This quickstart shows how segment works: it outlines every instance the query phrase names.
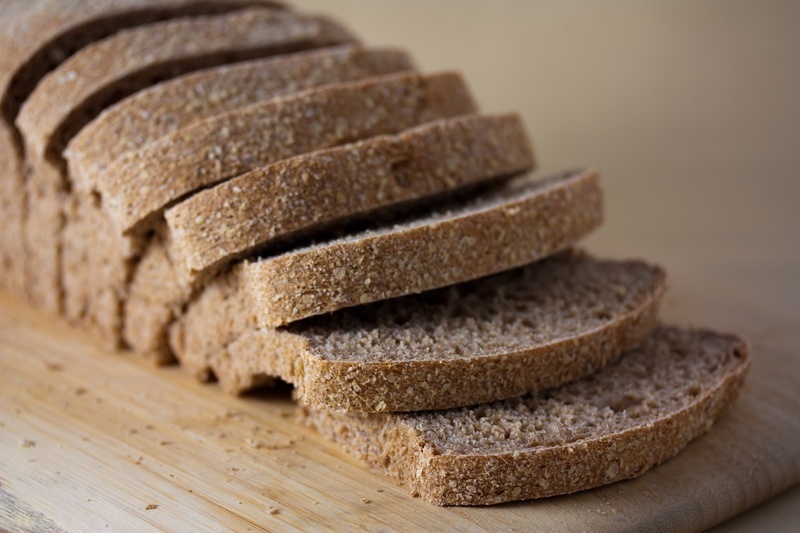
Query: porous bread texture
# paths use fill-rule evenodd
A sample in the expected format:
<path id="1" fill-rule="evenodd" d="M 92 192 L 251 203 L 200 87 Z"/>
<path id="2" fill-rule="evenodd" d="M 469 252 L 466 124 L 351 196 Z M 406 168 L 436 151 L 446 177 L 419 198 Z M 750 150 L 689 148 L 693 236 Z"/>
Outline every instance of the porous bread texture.
<path id="1" fill-rule="evenodd" d="M 256 327 L 267 329 L 307 317 L 390 297 L 375 293 L 359 302 L 360 296 L 374 284 L 383 292 L 395 282 L 392 297 L 418 293 L 499 272 L 535 261 L 568 248 L 602 220 L 602 200 L 596 172 L 590 170 L 566 175 L 531 184 L 526 179 L 501 187 L 490 195 L 400 224 L 349 236 L 258 261 L 238 263 L 227 273 L 214 279 L 187 307 L 186 314 L 171 328 L 170 341 L 173 352 L 191 373 L 201 376 L 208 375 L 208 356 L 228 345 L 245 332 Z M 275 288 L 285 289 L 299 283 L 299 291 L 275 299 Z M 313 286 L 317 298 L 306 298 L 306 286 Z M 333 272 L 326 261 L 331 254 L 337 259 Z M 326 294 L 344 294 L 349 298 L 330 298 Z M 277 261 L 279 268 L 263 267 Z M 298 310 L 276 314 L 283 309 Z M 306 279 L 295 279 L 305 273 Z M 292 258 L 287 268 L 286 257 Z"/>
<path id="2" fill-rule="evenodd" d="M 146 144 L 198 121 L 247 105 L 322 85 L 415 69 L 406 52 L 390 49 L 367 50 L 355 45 L 342 45 L 266 58 L 203 70 L 161 83 L 132 95 L 106 110 L 72 139 L 65 153 L 69 166 L 71 180 L 77 189 L 91 189 L 94 185 L 94 178 L 124 152 L 140 148 Z"/>
<path id="3" fill-rule="evenodd" d="M 87 44 L 125 28 L 168 18 L 226 12 L 248 6 L 277 4 L 260 0 L 215 0 L 198 3 L 191 0 L 81 0 L 37 2 L 26 0 L 22 2 L 6 2 L 3 7 L 2 28 L 0 32 L 0 47 L 4 52 L 0 56 L 0 108 L 3 122 L 0 133 L 0 161 L 5 162 L 1 171 L 2 207 L 4 222 L 0 231 L 0 257 L 4 270 L 2 286 L 21 296 L 26 296 L 36 305 L 55 312 L 60 310 L 60 290 L 56 283 L 59 252 L 51 235 L 57 231 L 51 224 L 60 224 L 60 214 L 50 209 L 61 200 L 61 183 L 51 186 L 54 176 L 44 176 L 34 189 L 29 190 L 23 172 L 25 157 L 22 138 L 14 123 L 21 106 L 44 76 L 66 58 Z M 27 227 L 29 205 L 35 205 L 32 226 Z M 46 206 L 36 206 L 41 198 Z M 36 171 L 27 171 L 29 175 L 36 176 Z M 40 234 L 38 228 L 44 228 L 44 235 Z"/>
<path id="4" fill-rule="evenodd" d="M 567 494 L 635 477 L 675 455 L 691 441 L 706 432 L 740 392 L 751 361 L 749 344 L 739 337 L 706 331 L 662 327 L 642 345 L 606 368 L 579 381 L 536 395 L 460 409 L 408 414 L 360 414 L 306 409 L 304 419 L 327 437 L 341 444 L 344 448 L 410 486 L 412 493 L 438 505 L 482 505 Z"/>
<path id="5" fill-rule="evenodd" d="M 366 80 L 329 85 L 255 104 L 213 117 L 168 135 L 135 151 L 125 153 L 100 176 L 97 184 L 105 206 L 122 232 L 129 234 L 147 229 L 166 206 L 199 189 L 220 182 L 258 167 L 310 151 L 334 146 L 380 134 L 394 133 L 428 121 L 475 112 L 475 106 L 461 77 L 454 73 L 427 75 L 405 73 L 377 77 Z"/>
<path id="6" fill-rule="evenodd" d="M 381 208 L 439 195 L 456 189 L 513 176 L 533 168 L 534 160 L 529 141 L 519 117 L 515 115 L 472 115 L 430 122 L 394 135 L 383 135 L 335 148 L 309 153 L 255 170 L 196 194 L 164 212 L 171 244 L 169 254 L 189 284 L 206 279 L 224 265 L 277 241 L 286 242 L 287 237 L 303 233 L 346 216 L 365 215 Z"/>
<path id="7" fill-rule="evenodd" d="M 160 78 L 171 78 L 183 72 L 282 51 L 289 51 L 354 41 L 353 35 L 324 18 L 301 16 L 288 11 L 263 8 L 253 8 L 227 14 L 176 19 L 122 31 L 82 49 L 44 77 L 22 107 L 16 122 L 24 136 L 28 150 L 36 157 L 59 157 L 71 136 L 118 96 L 114 88 L 123 86 L 123 96 L 148 86 Z"/>
<path id="8" fill-rule="evenodd" d="M 274 257 L 256 261 L 245 261 L 241 267 L 247 290 L 251 291 L 262 327 L 273 327 L 343 308 L 425 291 L 477 278 L 526 264 L 566 249 L 599 225 L 603 217 L 602 195 L 596 170 L 585 170 L 566 174 L 538 182 L 522 179 L 466 203 L 440 207 L 438 211 L 400 224 L 354 234 L 331 241 L 302 248 Z"/>
<path id="9" fill-rule="evenodd" d="M 148 243 L 140 236 L 120 237 L 113 221 L 90 189 L 74 187 L 71 192 L 65 227 L 61 236 L 63 262 L 78 269 L 65 271 L 63 281 L 66 298 L 66 315 L 73 323 L 89 326 L 99 332 L 107 346 L 117 348 L 127 345 L 144 357 L 160 364 L 173 361 L 165 341 L 165 330 L 173 315 L 188 299 L 189 287 L 181 285 L 173 278 L 171 262 L 160 254 L 162 236 L 158 237 L 159 244 Z M 151 93 L 162 94 L 164 88 L 195 86 L 199 98 L 202 86 L 212 92 L 205 95 L 213 102 L 199 104 L 207 113 L 221 106 L 232 110 L 237 103 L 247 104 L 247 99 L 237 98 L 234 92 L 222 104 L 213 88 L 225 87 L 225 83 L 209 81 L 225 78 L 237 81 L 237 76 L 228 76 L 229 70 L 250 71 L 257 67 L 256 79 L 267 78 L 270 82 L 262 84 L 257 93 L 265 98 L 288 94 L 296 87 L 309 87 L 347 79 L 357 79 L 404 67 L 409 63 L 404 55 L 391 51 L 365 51 L 350 46 L 264 60 L 240 66 L 214 68 L 178 78 L 126 99 L 93 122 L 89 128 L 99 127 L 102 132 L 108 123 L 137 124 L 136 114 L 129 100 L 140 100 Z M 198 106 L 184 107 L 179 98 L 172 103 L 171 125 L 194 122 L 200 118 L 193 115 Z M 315 74 L 301 82 L 294 80 L 291 75 L 302 73 L 315 66 Z M 112 146 L 117 138 L 111 133 L 107 139 L 94 139 L 96 145 Z M 141 256 L 147 264 L 139 268 L 138 261 Z M 151 131 L 158 133 L 160 129 L 154 126 Z M 171 105 L 162 100 L 161 105 L 167 107 Z M 144 145 L 148 139 L 138 139 Z M 155 245 L 159 250 L 148 250 Z M 92 326 L 105 325 L 99 329 Z"/>
<path id="10" fill-rule="evenodd" d="M 518 119 L 510 116 L 488 117 L 468 116 L 463 119 L 443 119 L 400 135 L 398 139 L 407 144 L 405 155 L 399 148 L 395 153 L 402 161 L 393 171 L 398 179 L 408 183 L 401 195 L 390 193 L 380 198 L 382 182 L 367 183 L 362 193 L 371 193 L 370 187 L 375 186 L 376 201 L 365 197 L 360 201 L 326 208 L 332 197 L 313 187 L 295 189 L 282 183 L 268 193 L 259 188 L 251 190 L 235 179 L 210 191 L 220 205 L 207 205 L 201 200 L 201 208 L 189 218 L 191 223 L 211 212 L 221 213 L 233 204 L 236 216 L 243 205 L 256 206 L 250 215 L 262 219 L 271 213 L 269 202 L 260 212 L 261 198 L 269 198 L 272 203 L 283 205 L 288 197 L 294 200 L 286 224 L 275 237 L 285 244 L 299 228 L 307 233 L 324 229 L 331 224 L 342 224 L 372 208 L 370 202 L 379 201 L 397 211 L 406 209 L 419 202 L 429 202 L 433 195 L 451 194 L 454 188 L 509 176 L 533 166 L 533 158 L 527 137 Z M 167 254 L 156 252 L 149 256 L 147 268 L 133 274 L 125 305 L 126 323 L 124 337 L 128 344 L 146 357 L 160 363 L 172 361 L 169 348 L 164 342 L 166 329 L 173 320 L 178 317 L 193 291 L 202 291 L 205 279 L 185 275 L 181 255 L 175 251 L 176 244 L 187 240 L 185 235 L 174 235 L 165 227 L 163 243 L 168 247 Z M 360 150 L 365 143 L 369 147 L 393 144 L 382 137 L 370 141 L 343 146 L 339 149 L 307 153 L 296 160 L 274 165 L 267 172 L 278 176 L 280 182 L 288 175 L 274 170 L 288 167 L 294 172 L 306 165 L 318 175 L 310 181 L 321 180 L 330 184 L 334 195 L 360 181 L 372 178 L 364 161 L 343 168 L 338 165 L 344 161 L 338 155 Z M 438 151 L 417 159 L 415 164 L 406 160 L 411 154 L 408 150 L 418 145 L 420 135 L 426 138 Z M 302 220 L 298 196 L 305 196 L 303 200 L 315 214 L 326 213 L 326 220 Z M 251 250 L 259 244 L 252 231 L 244 241 Z M 441 175 L 431 177 L 420 163 L 431 164 L 435 173 L 441 170 Z M 451 131 L 450 139 L 439 139 L 442 129 Z M 238 257 L 235 250 L 222 260 L 228 262 Z M 151 292 L 160 285 L 178 289 Z M 424 185 L 426 179 L 438 183 L 434 189 Z M 197 193 L 205 200 L 207 191 Z M 420 112 L 421 121 L 426 118 L 426 112 Z M 185 201 L 192 205 L 193 197 Z"/>
<path id="11" fill-rule="evenodd" d="M 599 261 L 578 253 L 566 254 L 502 274 L 427 293 L 354 308 L 296 323 L 282 329 L 249 329 L 225 347 L 218 342 L 212 317 L 186 324 L 180 361 L 200 375 L 211 370 L 228 392 L 241 393 L 266 376 L 276 376 L 295 385 L 297 397 L 306 404 L 325 409 L 368 412 L 443 409 L 518 396 L 532 390 L 553 387 L 591 373 L 638 344 L 655 328 L 658 305 L 665 289 L 664 271 L 640 262 Z"/>

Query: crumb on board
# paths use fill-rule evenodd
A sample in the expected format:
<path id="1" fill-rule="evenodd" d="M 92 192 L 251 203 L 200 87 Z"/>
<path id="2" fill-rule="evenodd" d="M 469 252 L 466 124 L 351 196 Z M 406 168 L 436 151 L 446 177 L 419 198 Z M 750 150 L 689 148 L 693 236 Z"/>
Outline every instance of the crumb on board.
<path id="1" fill-rule="evenodd" d="M 267 514 L 274 515 L 281 513 L 279 508 L 273 506 L 269 506 L 267 509 Z"/>
<path id="2" fill-rule="evenodd" d="M 362 498 L 361 501 L 365 504 L 370 504 L 371 502 L 371 500 L 367 498 Z"/>
<path id="3" fill-rule="evenodd" d="M 145 508 L 145 510 L 153 510 L 158 508 L 158 505 L 154 504 L 148 504 Z"/>
<path id="4" fill-rule="evenodd" d="M 32 440 L 28 439 L 23 439 L 19 441 L 18 445 L 23 448 L 29 448 L 34 447 L 36 446 L 36 442 Z"/>

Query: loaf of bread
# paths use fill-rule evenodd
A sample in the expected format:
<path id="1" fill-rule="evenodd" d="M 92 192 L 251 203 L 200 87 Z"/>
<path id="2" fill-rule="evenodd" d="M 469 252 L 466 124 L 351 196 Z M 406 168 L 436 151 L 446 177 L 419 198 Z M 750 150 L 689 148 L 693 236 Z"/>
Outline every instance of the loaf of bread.
<path id="1" fill-rule="evenodd" d="M 581 169 L 544 179 L 531 175 L 536 163 L 526 130 L 516 114 L 481 115 L 460 74 L 420 74 L 404 51 L 361 47 L 352 33 L 327 17 L 302 14 L 276 2 L 255 0 L 6 0 L 0 31 L 0 214 L 0 287 L 93 332 L 111 349 L 131 351 L 162 365 L 177 360 L 199 379 L 217 378 L 234 395 L 281 378 L 294 384 L 308 423 L 438 505 L 476 505 L 570 493 L 638 475 L 670 457 L 708 428 L 738 393 L 749 365 L 749 345 L 737 337 L 657 326 L 657 311 L 665 289 L 665 272 L 644 262 L 599 260 L 571 248 L 604 220 L 603 201 L 597 171 Z"/>

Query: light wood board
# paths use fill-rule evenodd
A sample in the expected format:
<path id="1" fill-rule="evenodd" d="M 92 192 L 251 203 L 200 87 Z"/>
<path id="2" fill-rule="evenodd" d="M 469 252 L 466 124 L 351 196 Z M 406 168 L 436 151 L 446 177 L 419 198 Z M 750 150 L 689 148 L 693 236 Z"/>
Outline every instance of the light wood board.
<path id="1" fill-rule="evenodd" d="M 544 1 L 412 0 L 376 2 L 368 0 L 296 0 L 300 6 L 338 14 L 370 43 L 409 47 L 423 69 L 461 69 L 484 109 L 522 113 L 545 171 L 586 164 L 600 167 L 607 195 L 608 223 L 588 244 L 605 257 L 644 257 L 665 264 L 671 279 L 663 316 L 669 321 L 740 332 L 752 340 L 756 359 L 742 398 L 712 431 L 672 460 L 638 479 L 570 496 L 484 508 L 438 508 L 408 496 L 407 491 L 294 422 L 288 393 L 240 399 L 227 397 L 217 387 L 196 383 L 177 368 L 153 369 L 135 359 L 99 350 L 84 336 L 7 298 L 0 297 L 0 529 L 42 531 L 216 531 L 299 530 L 680 531 L 701 530 L 735 515 L 800 482 L 800 158 L 796 157 L 800 130 L 800 59 L 799 4 L 789 1 L 728 0 L 612 3 Z M 783 531 L 798 523 L 797 511 L 782 516 Z"/>

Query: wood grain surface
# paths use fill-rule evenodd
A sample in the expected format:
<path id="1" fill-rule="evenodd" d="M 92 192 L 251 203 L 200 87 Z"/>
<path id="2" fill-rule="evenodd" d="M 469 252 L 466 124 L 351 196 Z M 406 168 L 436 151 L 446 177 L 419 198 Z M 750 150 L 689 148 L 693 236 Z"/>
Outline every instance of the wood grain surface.
<path id="1" fill-rule="evenodd" d="M 369 43 L 409 47 L 424 70 L 461 69 L 486 111 L 518 111 L 524 116 L 545 172 L 589 164 L 601 169 L 609 213 L 608 224 L 585 244 L 605 257 L 643 257 L 664 264 L 671 278 L 663 315 L 668 322 L 736 331 L 749 337 L 754 347 L 754 367 L 741 399 L 710 432 L 672 460 L 637 479 L 569 496 L 483 508 L 437 508 L 408 495 L 406 490 L 295 422 L 288 391 L 275 391 L 240 399 L 225 396 L 216 386 L 196 383 L 178 368 L 154 369 L 132 357 L 100 351 L 86 336 L 9 298 L 0 297 L 0 529 L 19 531 L 234 531 L 331 530 L 588 531 L 698 531 L 724 521 L 800 483 L 800 160 L 800 30 L 800 6 L 795 2 L 744 0 L 669 3 L 445 0 L 430 1 L 298 0 L 299 6 L 337 14 Z M 793 505 L 785 505 L 770 529 L 790 531 L 800 521 L 796 489 Z"/>

